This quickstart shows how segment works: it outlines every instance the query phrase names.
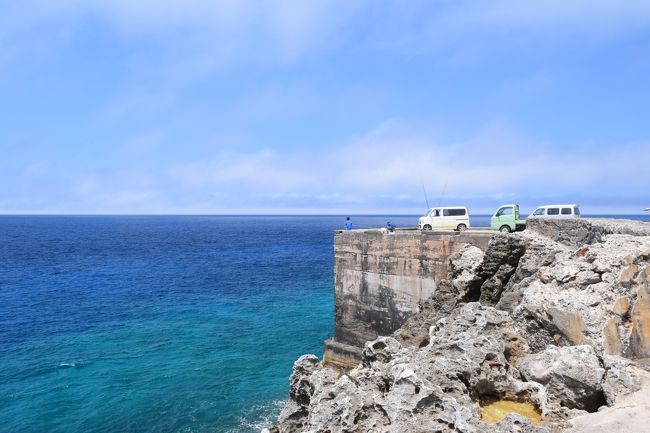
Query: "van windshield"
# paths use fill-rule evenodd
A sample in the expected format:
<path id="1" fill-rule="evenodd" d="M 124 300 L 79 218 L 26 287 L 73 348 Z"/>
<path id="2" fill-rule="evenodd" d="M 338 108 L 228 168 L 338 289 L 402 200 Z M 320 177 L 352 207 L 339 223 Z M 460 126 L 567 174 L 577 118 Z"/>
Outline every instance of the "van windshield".
<path id="1" fill-rule="evenodd" d="M 502 208 L 498 211 L 497 216 L 512 215 L 513 212 L 513 208 L 511 207 L 506 207 Z"/>
<path id="2" fill-rule="evenodd" d="M 544 215 L 545 211 L 545 208 L 540 208 L 536 210 L 535 210 L 533 214 L 533 215 L 537 216 L 542 215 Z"/>
<path id="3" fill-rule="evenodd" d="M 579 216 L 580 214 L 579 208 L 578 207 L 574 207 L 574 214 Z"/>

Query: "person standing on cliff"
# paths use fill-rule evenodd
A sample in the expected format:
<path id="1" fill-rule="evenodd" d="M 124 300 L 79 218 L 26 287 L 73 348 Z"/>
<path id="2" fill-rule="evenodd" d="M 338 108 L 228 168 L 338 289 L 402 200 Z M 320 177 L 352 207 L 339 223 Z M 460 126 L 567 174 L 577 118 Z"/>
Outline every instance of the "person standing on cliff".
<path id="1" fill-rule="evenodd" d="M 351 219 L 350 221 L 350 217 L 347 217 L 345 222 L 345 226 L 346 230 L 352 230 L 353 225 Z"/>

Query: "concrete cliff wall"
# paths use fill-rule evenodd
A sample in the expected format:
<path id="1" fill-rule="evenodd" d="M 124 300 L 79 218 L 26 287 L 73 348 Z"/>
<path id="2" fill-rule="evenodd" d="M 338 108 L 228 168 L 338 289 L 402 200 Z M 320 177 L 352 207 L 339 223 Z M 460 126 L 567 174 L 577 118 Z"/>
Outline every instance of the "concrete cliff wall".
<path id="1" fill-rule="evenodd" d="M 362 231 L 343 231 L 335 234 L 335 336 L 325 343 L 325 361 L 345 367 L 355 365 L 360 357 L 360 349 L 366 341 L 372 340 L 379 335 L 390 335 L 396 330 L 414 313 L 418 311 L 418 304 L 435 293 L 438 282 L 448 276 L 448 256 L 469 243 L 485 250 L 492 235 L 490 231 L 444 232 L 424 232 L 417 230 L 409 230 L 390 232 L 382 230 L 366 230 Z"/>

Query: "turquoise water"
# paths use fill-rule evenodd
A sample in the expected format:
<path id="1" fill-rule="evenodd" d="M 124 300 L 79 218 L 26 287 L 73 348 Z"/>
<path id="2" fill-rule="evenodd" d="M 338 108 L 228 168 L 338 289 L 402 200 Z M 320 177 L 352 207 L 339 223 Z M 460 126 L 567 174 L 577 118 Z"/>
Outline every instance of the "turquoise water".
<path id="1" fill-rule="evenodd" d="M 0 221 L 0 432 L 256 432 L 274 420 L 288 394 L 288 379 L 293 361 L 304 352 L 321 355 L 323 342 L 333 331 L 333 230 L 342 227 L 342 217 L 215 217 L 201 216 L 39 217 L 1 216 Z M 353 217 L 356 227 L 383 226 L 388 219 L 399 226 L 415 226 L 417 217 Z M 472 225 L 486 225 L 489 219 L 481 216 L 472 219 Z"/>

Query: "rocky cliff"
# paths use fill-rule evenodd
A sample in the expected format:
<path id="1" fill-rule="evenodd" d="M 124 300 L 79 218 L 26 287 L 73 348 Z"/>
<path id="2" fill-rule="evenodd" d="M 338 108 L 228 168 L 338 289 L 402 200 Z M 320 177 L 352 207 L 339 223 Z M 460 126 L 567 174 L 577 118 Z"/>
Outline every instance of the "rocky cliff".
<path id="1" fill-rule="evenodd" d="M 524 233 L 494 235 L 485 251 L 469 245 L 450 255 L 448 278 L 438 284 L 435 293 L 392 335 L 366 342 L 360 365 L 345 373 L 324 366 L 316 356 L 305 355 L 295 362 L 290 381 L 290 398 L 272 431 L 283 433 L 306 432 L 473 432 L 524 432 L 539 433 L 604 431 L 632 433 L 650 431 L 650 380 L 647 372 L 650 355 L 650 224 L 611 220 L 534 221 Z"/>

